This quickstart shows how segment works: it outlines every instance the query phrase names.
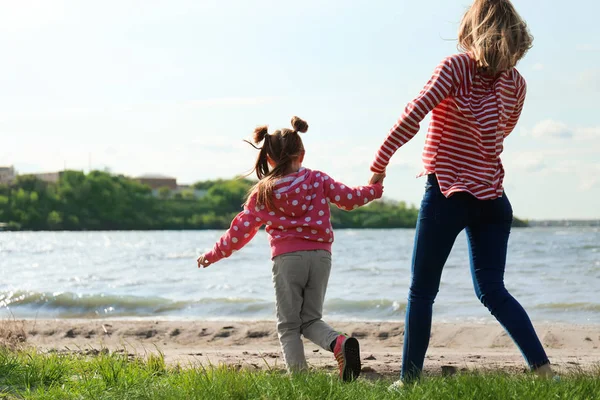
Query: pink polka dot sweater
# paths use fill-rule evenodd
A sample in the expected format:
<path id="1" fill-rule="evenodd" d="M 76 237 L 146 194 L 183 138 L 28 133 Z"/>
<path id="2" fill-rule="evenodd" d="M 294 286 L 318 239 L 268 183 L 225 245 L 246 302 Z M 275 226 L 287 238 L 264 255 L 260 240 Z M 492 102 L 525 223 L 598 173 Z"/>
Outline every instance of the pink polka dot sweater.
<path id="1" fill-rule="evenodd" d="M 229 230 L 221 237 L 212 250 L 205 254 L 206 259 L 213 263 L 230 256 L 233 252 L 239 250 L 251 240 L 262 225 L 266 225 L 272 256 L 298 251 L 315 250 L 325 250 L 330 251 L 334 237 L 330 219 L 329 202 L 344 210 L 353 210 L 382 196 L 383 188 L 381 184 L 370 185 L 352 188 L 339 183 L 323 172 L 301 168 L 298 172 L 285 176 L 276 183 L 274 193 L 276 210 L 269 210 L 263 205 L 259 207 L 256 203 L 256 194 L 252 194 L 241 212 L 234 219 Z"/>

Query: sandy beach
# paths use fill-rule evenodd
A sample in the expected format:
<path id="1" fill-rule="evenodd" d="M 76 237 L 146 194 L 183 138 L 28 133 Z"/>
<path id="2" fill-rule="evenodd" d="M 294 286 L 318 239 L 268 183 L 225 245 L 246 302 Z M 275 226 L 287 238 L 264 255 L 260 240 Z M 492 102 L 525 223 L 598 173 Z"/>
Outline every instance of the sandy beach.
<path id="1" fill-rule="evenodd" d="M 249 369 L 284 368 L 273 321 L 217 322 L 213 321 L 91 320 L 62 319 L 58 320 L 35 320 L 15 321 L 10 323 L 26 333 L 25 345 L 35 347 L 42 351 L 95 353 L 103 348 L 140 355 L 162 351 L 168 364 L 195 365 L 226 364 Z M 434 323 L 425 371 L 436 375 L 447 369 L 488 369 L 517 372 L 527 369 L 519 351 L 501 327 L 497 324 L 457 323 Z M 403 324 L 387 322 L 350 322 L 331 324 L 337 329 L 360 339 L 364 377 L 395 376 L 399 371 L 402 352 Z M 598 368 L 600 364 L 600 325 L 539 324 L 536 328 L 552 362 L 561 370 Z M 314 367 L 329 370 L 334 370 L 334 360 L 331 354 L 305 340 L 308 363 Z"/>

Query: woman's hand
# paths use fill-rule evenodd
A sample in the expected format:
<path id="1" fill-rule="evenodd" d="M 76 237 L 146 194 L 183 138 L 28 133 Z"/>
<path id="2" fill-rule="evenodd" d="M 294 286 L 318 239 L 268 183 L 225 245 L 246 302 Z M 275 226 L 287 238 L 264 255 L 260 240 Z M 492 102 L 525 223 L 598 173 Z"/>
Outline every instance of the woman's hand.
<path id="1" fill-rule="evenodd" d="M 199 268 L 206 268 L 211 265 L 211 262 L 206 259 L 205 256 L 206 255 L 202 255 L 197 259 L 198 267 Z"/>
<path id="2" fill-rule="evenodd" d="M 379 183 L 383 184 L 384 178 L 385 180 L 386 174 L 384 173 L 374 173 L 369 182 L 369 184 L 375 184 Z"/>

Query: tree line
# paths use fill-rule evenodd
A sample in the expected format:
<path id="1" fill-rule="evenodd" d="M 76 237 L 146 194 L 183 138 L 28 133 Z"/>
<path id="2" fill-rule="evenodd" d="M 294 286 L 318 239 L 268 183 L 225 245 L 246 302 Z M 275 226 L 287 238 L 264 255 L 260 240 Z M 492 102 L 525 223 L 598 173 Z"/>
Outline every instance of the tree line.
<path id="1" fill-rule="evenodd" d="M 167 188 L 160 188 L 158 196 L 153 196 L 151 188 L 123 175 L 115 175 L 101 171 L 93 171 L 87 174 L 80 171 L 63 171 L 57 183 L 49 183 L 27 175 L 19 176 L 11 185 L 0 185 L 0 220 L 6 230 L 165 230 L 188 229 L 225 229 L 240 210 L 254 181 L 247 179 L 239 179 L 204 181 L 195 184 L 193 188 L 207 192 L 200 198 L 196 198 L 191 191 L 169 196 Z M 348 213 L 332 206 L 332 221 L 335 228 L 410 228 L 416 225 L 418 209 L 403 202 L 381 200 Z"/>

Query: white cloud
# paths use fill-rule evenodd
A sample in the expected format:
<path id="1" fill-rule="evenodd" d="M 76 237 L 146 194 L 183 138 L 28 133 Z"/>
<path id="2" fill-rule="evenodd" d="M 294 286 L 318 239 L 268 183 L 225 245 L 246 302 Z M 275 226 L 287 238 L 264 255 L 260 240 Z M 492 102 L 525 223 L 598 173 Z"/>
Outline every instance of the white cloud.
<path id="1" fill-rule="evenodd" d="M 566 148 L 561 148 L 541 149 L 537 151 L 523 151 L 509 154 L 504 159 L 504 165 L 511 174 L 515 172 L 519 175 L 528 174 L 533 174 L 547 182 L 565 182 L 565 180 L 571 181 L 575 183 L 575 187 L 581 191 L 586 192 L 600 188 L 600 165 L 595 159 L 596 152 L 594 148 L 582 148 L 576 147 Z"/>
<path id="2" fill-rule="evenodd" d="M 573 131 L 564 123 L 552 120 L 544 120 L 535 125 L 531 132 L 532 136 L 538 138 L 544 138 L 548 137 L 555 138 L 569 138 L 573 137 Z"/>
<path id="3" fill-rule="evenodd" d="M 586 179 L 581 180 L 579 188 L 583 191 L 589 191 L 596 188 L 600 188 L 600 178 L 588 176 Z"/>
<path id="4" fill-rule="evenodd" d="M 577 130 L 577 135 L 580 139 L 587 140 L 600 139 L 600 126 L 595 126 L 597 127 L 593 127 L 581 128 Z"/>
<path id="5" fill-rule="evenodd" d="M 202 100 L 197 100 L 188 102 L 183 104 L 184 106 L 192 108 L 200 108 L 216 106 L 237 106 L 254 105 L 270 103 L 281 98 L 276 97 L 269 97 L 266 96 L 262 97 L 242 97 L 222 98 L 218 98 Z"/>
<path id="6" fill-rule="evenodd" d="M 545 156 L 539 152 L 519 152 L 509 158 L 509 165 L 516 170 L 528 172 L 534 172 L 543 170 L 546 166 L 544 159 Z"/>
<path id="7" fill-rule="evenodd" d="M 593 44 L 587 43 L 585 44 L 579 44 L 576 46 L 576 50 L 581 51 L 598 51 L 600 50 L 600 46 Z"/>
<path id="8" fill-rule="evenodd" d="M 50 2 L 43 0 L 30 0 L 26 1 L 2 1 L 2 13 L 0 13 L 0 30 L 4 33 L 12 34 L 25 31 L 38 31 L 45 26 L 58 23 L 64 18 L 64 13 L 66 6 L 63 1 L 56 1 Z"/>
<path id="9" fill-rule="evenodd" d="M 543 66 L 545 65 L 541 63 L 537 63 L 532 66 L 532 68 L 533 70 L 538 71 L 543 70 L 545 66 Z"/>
<path id="10" fill-rule="evenodd" d="M 10 120 L 39 118 L 68 119 L 78 117 L 87 117 L 146 112 L 151 113 L 178 112 L 202 109 L 213 108 L 241 107 L 268 104 L 282 99 L 282 97 L 266 96 L 250 96 L 248 97 L 228 97 L 197 99 L 185 101 L 158 102 L 154 102 L 127 104 L 118 104 L 102 107 L 82 107 L 78 106 L 55 108 L 49 108 L 41 110 L 29 111 L 24 110 L 18 111 L 12 111 L 0 110 L 0 117 L 4 119 L 12 119 Z"/>
<path id="11" fill-rule="evenodd" d="M 597 139 L 600 139 L 600 126 L 585 127 L 579 126 L 572 127 L 562 122 L 553 120 L 543 120 L 536 124 L 529 133 L 532 137 L 539 138 L 564 139 L 574 139 L 578 141 L 589 141 Z M 526 130 L 525 132 L 526 136 L 528 133 Z"/>
<path id="12" fill-rule="evenodd" d="M 585 170 L 580 173 L 579 180 L 579 189 L 583 191 L 589 191 L 597 189 L 600 189 L 600 164 L 596 163 L 594 165 L 590 165 L 586 166 Z"/>
<path id="13" fill-rule="evenodd" d="M 578 79 L 578 86 L 583 89 L 588 90 L 590 89 L 595 90 L 600 89 L 600 69 L 589 69 L 580 73 Z"/>

